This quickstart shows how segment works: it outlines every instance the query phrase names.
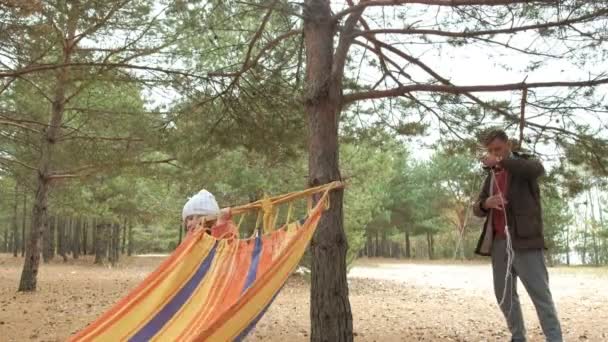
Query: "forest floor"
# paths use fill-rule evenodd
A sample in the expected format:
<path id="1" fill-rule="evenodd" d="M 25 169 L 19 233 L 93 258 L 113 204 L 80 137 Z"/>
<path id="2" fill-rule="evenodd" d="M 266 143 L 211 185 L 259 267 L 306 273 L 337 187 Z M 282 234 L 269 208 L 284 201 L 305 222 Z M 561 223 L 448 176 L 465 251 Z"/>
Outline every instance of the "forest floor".
<path id="1" fill-rule="evenodd" d="M 349 274 L 350 301 L 352 308 L 356 341 L 508 341 L 507 331 L 494 299 L 491 282 L 491 269 L 487 263 L 421 262 L 402 262 L 378 259 L 358 260 Z M 65 263 L 58 260 L 42 266 L 39 274 L 38 291 L 32 294 L 16 293 L 23 259 L 0 254 L 0 341 L 62 341 L 94 319 L 137 284 L 163 260 L 163 256 L 143 256 L 124 259 L 119 267 L 92 266 L 92 260 L 87 258 Z M 608 268 L 574 267 L 550 268 L 550 281 L 566 341 L 608 341 Z M 250 336 L 248 341 L 309 341 L 309 284 L 301 277 L 293 276 Z M 544 341 L 532 303 L 520 283 L 520 294 L 530 341 Z"/>

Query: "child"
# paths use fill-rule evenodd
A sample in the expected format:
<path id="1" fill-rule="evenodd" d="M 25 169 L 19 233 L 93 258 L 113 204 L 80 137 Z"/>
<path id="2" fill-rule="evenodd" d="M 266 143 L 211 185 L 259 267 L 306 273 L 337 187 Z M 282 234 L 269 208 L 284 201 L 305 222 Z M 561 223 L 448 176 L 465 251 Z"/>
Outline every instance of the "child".
<path id="1" fill-rule="evenodd" d="M 229 208 L 220 210 L 217 202 L 213 194 L 204 189 L 189 199 L 184 206 L 182 213 L 182 218 L 187 234 L 191 234 L 197 228 L 202 227 L 209 234 L 217 238 L 227 239 L 234 238 L 238 238 L 238 230 L 231 220 L 231 213 Z"/>

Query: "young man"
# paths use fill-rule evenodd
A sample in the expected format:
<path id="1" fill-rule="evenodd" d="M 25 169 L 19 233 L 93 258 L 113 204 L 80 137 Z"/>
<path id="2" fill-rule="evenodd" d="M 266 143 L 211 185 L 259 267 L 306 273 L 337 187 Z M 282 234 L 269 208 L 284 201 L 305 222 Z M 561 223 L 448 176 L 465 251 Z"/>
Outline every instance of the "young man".
<path id="1" fill-rule="evenodd" d="M 189 199 L 183 208 L 182 213 L 183 224 L 186 230 L 187 234 L 191 233 L 202 224 L 203 227 L 208 233 L 217 238 L 238 238 L 238 231 L 231 220 L 231 215 L 229 209 L 221 211 L 215 197 L 208 191 L 204 189 Z"/>
<path id="2" fill-rule="evenodd" d="M 487 217 L 475 252 L 480 255 L 491 256 L 492 262 L 494 289 L 497 300 L 504 315 L 514 342 L 526 341 L 526 332 L 517 291 L 517 277 L 521 280 L 535 306 L 541 326 L 548 342 L 562 342 L 562 334 L 559 320 L 549 287 L 548 274 L 544 257 L 544 240 L 540 191 L 537 179 L 546 173 L 543 166 L 539 161 L 511 152 L 511 143 L 503 130 L 495 130 L 488 133 L 482 141 L 488 152 L 481 162 L 490 170 L 474 208 L 475 215 L 479 217 Z M 507 238 L 507 227 L 514 252 L 510 269 L 511 275 L 506 277 L 508 271 Z"/>

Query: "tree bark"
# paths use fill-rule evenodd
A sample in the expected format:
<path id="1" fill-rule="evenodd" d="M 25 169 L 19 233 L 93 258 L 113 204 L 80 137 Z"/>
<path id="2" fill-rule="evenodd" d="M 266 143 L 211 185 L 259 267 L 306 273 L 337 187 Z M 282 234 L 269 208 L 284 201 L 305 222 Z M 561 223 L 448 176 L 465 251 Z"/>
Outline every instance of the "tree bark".
<path id="1" fill-rule="evenodd" d="M 18 256 L 18 251 L 20 242 L 19 239 L 18 214 L 18 204 L 19 200 L 18 193 L 19 188 L 16 182 L 15 188 L 13 208 L 12 225 L 12 246 L 13 256 L 16 257 Z"/>
<path id="2" fill-rule="evenodd" d="M 42 137 L 38 169 L 37 188 L 32 210 L 31 232 L 18 291 L 36 291 L 37 277 L 40 260 L 41 240 L 47 215 L 47 207 L 48 195 L 51 188 L 51 163 L 64 112 L 69 70 L 65 65 L 58 70 L 55 85 L 55 89 L 49 123 Z M 68 64 L 71 59 L 71 55 L 74 45 L 78 18 L 77 16 L 78 6 L 73 5 L 68 12 L 67 36 L 63 41 L 63 54 L 62 59 L 59 63 Z"/>
<path id="3" fill-rule="evenodd" d="M 315 186 L 341 180 L 339 169 L 338 129 L 341 98 L 341 80 L 344 70 L 334 70 L 333 49 L 333 41 L 336 28 L 336 24 L 332 17 L 329 1 L 321 0 L 306 0 L 304 5 L 308 12 L 304 20 L 304 38 L 306 50 L 306 88 L 304 98 L 305 108 L 308 118 L 309 138 L 308 142 L 309 154 L 309 186 Z M 311 341 L 326 341 L 337 342 L 353 340 L 353 326 L 346 274 L 346 258 L 348 247 L 347 240 L 343 227 L 343 190 L 339 189 L 330 193 L 330 208 L 323 214 L 311 244 L 312 263 L 311 282 Z"/>

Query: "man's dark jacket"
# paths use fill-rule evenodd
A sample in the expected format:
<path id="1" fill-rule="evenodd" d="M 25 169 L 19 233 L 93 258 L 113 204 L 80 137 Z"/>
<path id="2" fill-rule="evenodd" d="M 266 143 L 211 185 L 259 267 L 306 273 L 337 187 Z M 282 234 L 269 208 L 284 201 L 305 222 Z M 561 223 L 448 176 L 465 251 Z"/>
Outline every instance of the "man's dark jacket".
<path id="1" fill-rule="evenodd" d="M 538 180 L 545 172 L 543 165 L 537 160 L 521 154 L 513 153 L 511 157 L 501 161 L 497 166 L 506 170 L 508 174 L 507 179 L 506 209 L 507 219 L 507 224 L 512 240 L 513 249 L 545 249 L 543 229 L 541 200 Z M 474 205 L 473 211 L 476 216 L 486 218 L 475 252 L 478 255 L 490 256 L 494 232 L 492 221 L 491 209 L 485 210 L 482 206 L 486 199 L 493 194 L 493 181 L 492 173 L 488 172 L 477 201 Z"/>

